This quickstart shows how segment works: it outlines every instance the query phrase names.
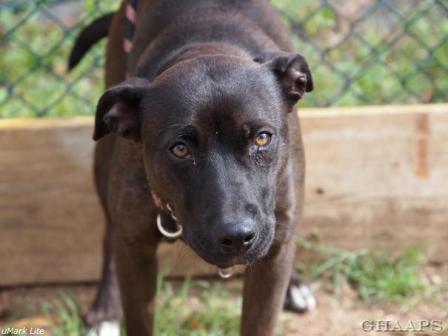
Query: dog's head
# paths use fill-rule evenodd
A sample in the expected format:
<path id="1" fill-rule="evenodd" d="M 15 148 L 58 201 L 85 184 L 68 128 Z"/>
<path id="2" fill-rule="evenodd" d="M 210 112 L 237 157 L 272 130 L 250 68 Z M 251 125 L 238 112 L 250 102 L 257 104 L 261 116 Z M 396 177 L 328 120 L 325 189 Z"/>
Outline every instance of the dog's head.
<path id="1" fill-rule="evenodd" d="M 254 61 L 226 56 L 200 57 L 177 64 L 162 73 L 151 83 L 144 79 L 130 79 L 106 91 L 99 101 L 96 116 L 94 140 L 98 139 L 110 132 L 141 143 L 145 168 L 151 190 L 171 204 L 180 223 L 183 227 L 184 239 L 203 259 L 220 267 L 249 263 L 267 254 L 274 237 L 276 220 L 274 212 L 277 183 L 288 158 L 288 132 L 287 115 L 306 91 L 311 91 L 313 86 L 310 70 L 304 58 L 298 54 L 284 53 L 268 53 Z"/>

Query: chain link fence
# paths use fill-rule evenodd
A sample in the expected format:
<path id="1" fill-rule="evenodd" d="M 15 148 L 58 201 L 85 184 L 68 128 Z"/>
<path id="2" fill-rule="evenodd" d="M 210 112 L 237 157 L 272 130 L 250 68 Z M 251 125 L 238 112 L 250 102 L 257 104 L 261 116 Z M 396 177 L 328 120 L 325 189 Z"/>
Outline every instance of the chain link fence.
<path id="1" fill-rule="evenodd" d="M 309 59 L 315 79 L 315 91 L 304 99 L 302 106 L 331 106 L 381 104 L 410 104 L 448 101 L 448 0 L 271 0 L 291 28 L 296 48 Z M 77 1 L 57 0 L 38 0 L 6 1 L 0 0 L 0 117 L 58 116 L 85 115 L 93 114 L 95 102 L 103 89 L 102 76 L 104 41 L 94 48 L 74 71 L 68 74 L 66 70 L 67 59 L 75 37 L 81 28 L 103 13 L 116 9 L 119 1 L 115 0 L 106 1 L 94 0 Z"/>

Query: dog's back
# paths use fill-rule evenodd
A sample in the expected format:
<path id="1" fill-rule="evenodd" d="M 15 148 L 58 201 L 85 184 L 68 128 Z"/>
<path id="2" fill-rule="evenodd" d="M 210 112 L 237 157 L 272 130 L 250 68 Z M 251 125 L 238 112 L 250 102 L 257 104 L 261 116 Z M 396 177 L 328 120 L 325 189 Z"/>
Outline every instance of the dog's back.
<path id="1" fill-rule="evenodd" d="M 141 10 L 138 18 L 139 22 L 134 37 L 135 48 L 129 57 L 128 65 L 131 73 L 142 54 L 146 49 L 145 59 L 150 56 L 151 60 L 146 60 L 145 67 L 142 71 L 147 76 L 151 77 L 156 74 L 159 65 L 172 55 L 173 51 L 194 43 L 203 43 L 209 41 L 233 44 L 255 56 L 265 49 L 278 49 L 288 51 L 292 50 L 288 31 L 271 6 L 264 0 L 153 0 L 139 2 L 138 5 Z"/>
<path id="2" fill-rule="evenodd" d="M 227 40 L 232 40 L 247 49 L 251 43 L 255 43 L 253 53 L 259 48 L 273 47 L 286 51 L 292 51 L 292 46 L 288 30 L 270 4 L 264 0 L 141 0 L 136 2 L 138 7 L 138 19 L 137 30 L 132 37 L 134 41 L 134 49 L 127 61 L 127 66 L 133 69 L 136 62 L 146 48 L 169 31 L 170 39 L 164 53 L 163 47 L 157 46 L 153 48 L 160 53 L 154 62 L 163 61 L 169 51 L 175 48 L 175 44 L 182 46 L 189 42 L 211 40 L 216 42 L 216 34 Z M 69 70 L 75 67 L 87 52 L 95 43 L 109 34 L 114 15 L 115 27 L 109 37 L 118 41 L 117 45 L 121 45 L 128 24 L 124 19 L 126 12 L 125 0 L 120 10 L 114 13 L 107 14 L 97 19 L 84 29 L 76 41 L 71 53 L 68 66 Z"/>

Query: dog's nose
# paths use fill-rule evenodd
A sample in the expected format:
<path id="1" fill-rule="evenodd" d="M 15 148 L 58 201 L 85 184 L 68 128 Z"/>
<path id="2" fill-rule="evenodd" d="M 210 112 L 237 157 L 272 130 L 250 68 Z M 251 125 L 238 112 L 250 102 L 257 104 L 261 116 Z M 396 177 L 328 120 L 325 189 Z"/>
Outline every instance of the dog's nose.
<path id="1" fill-rule="evenodd" d="M 255 223 L 252 219 L 248 219 L 238 224 L 230 225 L 226 225 L 219 237 L 219 242 L 220 248 L 223 253 L 230 254 L 235 254 L 244 252 L 250 249 L 250 248 L 254 243 L 256 239 Z"/>

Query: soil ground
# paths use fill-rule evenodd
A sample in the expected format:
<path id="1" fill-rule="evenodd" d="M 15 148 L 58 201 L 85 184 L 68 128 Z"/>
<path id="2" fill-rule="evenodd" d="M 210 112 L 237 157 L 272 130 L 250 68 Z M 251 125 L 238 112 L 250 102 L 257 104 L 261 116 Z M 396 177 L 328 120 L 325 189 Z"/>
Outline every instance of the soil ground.
<path id="1" fill-rule="evenodd" d="M 288 313 L 284 313 L 281 318 L 283 326 L 282 335 L 291 336 L 301 335 L 312 336 L 341 336 L 376 335 L 394 336 L 419 335 L 439 335 L 448 336 L 448 264 L 435 266 L 426 266 L 425 271 L 433 285 L 439 287 L 436 297 L 424 299 L 411 305 L 400 305 L 384 302 L 372 304 L 367 304 L 360 301 L 356 292 L 347 285 L 342 288 L 340 299 L 335 298 L 334 294 L 325 289 L 325 285 L 315 292 L 318 303 L 316 310 L 310 313 L 299 315 Z M 49 332 L 44 335 L 51 335 L 52 322 L 50 318 L 42 313 L 42 302 L 50 302 L 63 292 L 70 292 L 75 294 L 82 310 L 85 311 L 95 292 L 95 284 L 86 285 L 19 288 L 4 289 L 0 291 L 0 327 L 12 324 L 17 327 L 26 326 L 42 327 Z M 412 323 L 416 329 L 421 321 L 433 321 L 432 327 L 427 328 L 423 331 L 413 333 L 402 331 L 370 331 L 371 323 L 363 321 L 385 321 L 393 321 L 389 328 L 396 329 L 399 323 L 401 327 L 405 329 Z M 236 297 L 241 285 L 241 280 L 234 280 L 226 283 L 225 287 L 229 290 L 231 300 Z M 193 290 L 189 295 L 194 297 L 198 294 Z M 443 326 L 443 332 L 437 327 L 441 322 Z M 367 331 L 362 330 L 363 322 L 365 327 Z"/>

